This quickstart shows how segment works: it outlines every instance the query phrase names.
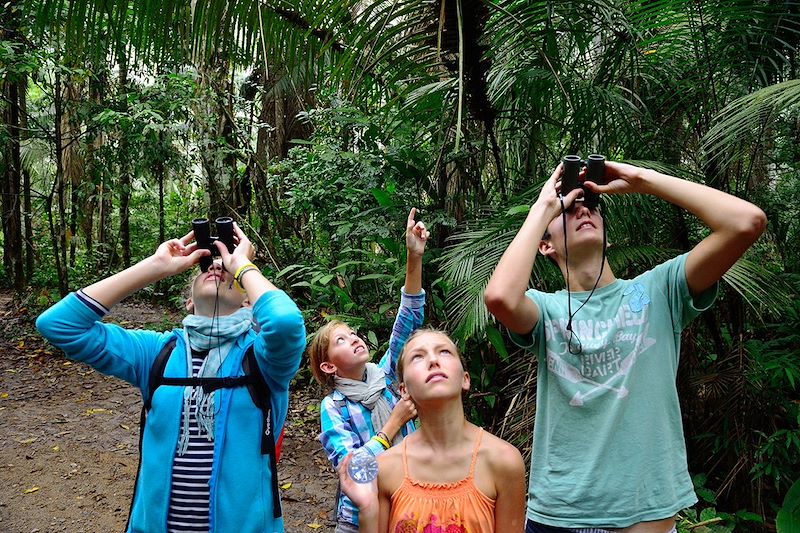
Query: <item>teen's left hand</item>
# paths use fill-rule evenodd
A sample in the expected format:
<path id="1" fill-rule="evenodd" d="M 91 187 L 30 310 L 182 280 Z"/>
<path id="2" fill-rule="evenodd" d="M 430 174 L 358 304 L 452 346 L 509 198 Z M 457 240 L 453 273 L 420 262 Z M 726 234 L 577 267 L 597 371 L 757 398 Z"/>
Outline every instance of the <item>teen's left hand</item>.
<path id="1" fill-rule="evenodd" d="M 229 253 L 226 246 L 221 241 L 217 240 L 214 243 L 219 251 L 225 270 L 230 273 L 235 273 L 238 268 L 246 264 L 251 262 L 255 255 L 255 249 L 247 236 L 245 235 L 236 222 L 233 222 L 233 239 L 235 247 L 233 253 Z"/>
<path id="2" fill-rule="evenodd" d="M 421 257 L 424 253 L 427 240 L 431 233 L 426 229 L 423 222 L 415 222 L 416 208 L 412 208 L 407 219 L 406 236 L 406 245 L 409 254 L 415 255 Z"/>
<path id="3" fill-rule="evenodd" d="M 605 166 L 605 185 L 600 185 L 586 180 L 585 185 L 593 192 L 604 194 L 625 194 L 642 192 L 640 188 L 642 168 L 628 164 L 611 161 L 606 161 Z"/>

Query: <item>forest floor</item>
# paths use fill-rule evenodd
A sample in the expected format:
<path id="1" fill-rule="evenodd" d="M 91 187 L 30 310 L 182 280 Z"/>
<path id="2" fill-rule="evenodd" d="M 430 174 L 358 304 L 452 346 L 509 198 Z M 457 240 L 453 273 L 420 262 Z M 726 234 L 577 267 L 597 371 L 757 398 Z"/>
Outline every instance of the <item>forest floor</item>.
<path id="1" fill-rule="evenodd" d="M 138 425 L 141 401 L 138 391 L 120 380 L 103 376 L 84 365 L 67 361 L 59 351 L 46 344 L 34 329 L 32 315 L 14 305 L 10 293 L 0 292 L 0 533 L 60 532 L 81 533 L 123 531 L 126 524 L 138 461 Z M 336 490 L 336 478 L 316 437 L 319 427 L 317 407 L 320 399 L 313 387 L 292 389 L 279 472 L 286 532 L 333 531 L 333 501 Z M 133 301 L 116 305 L 108 319 L 127 327 L 177 323 L 181 316 L 169 311 Z"/>

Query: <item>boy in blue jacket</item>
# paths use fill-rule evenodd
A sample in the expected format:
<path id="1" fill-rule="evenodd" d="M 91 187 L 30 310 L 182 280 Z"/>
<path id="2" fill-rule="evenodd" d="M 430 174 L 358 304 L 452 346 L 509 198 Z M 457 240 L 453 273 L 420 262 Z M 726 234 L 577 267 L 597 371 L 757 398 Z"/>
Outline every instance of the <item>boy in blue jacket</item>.
<path id="1" fill-rule="evenodd" d="M 279 503 L 274 496 L 274 458 L 262 452 L 262 426 L 279 435 L 288 409 L 288 384 L 298 369 L 305 344 L 305 330 L 302 315 L 293 301 L 264 277 L 251 260 L 255 250 L 246 235 L 234 223 L 234 251 L 230 254 L 222 242 L 215 242 L 221 258 L 194 278 L 183 327 L 166 332 L 126 329 L 100 321 L 117 302 L 152 283 L 186 271 L 211 252 L 197 247 L 193 233 L 162 243 L 153 255 L 125 270 L 71 294 L 43 313 L 36 321 L 40 333 L 72 359 L 86 363 L 102 373 L 115 376 L 137 387 L 151 406 L 143 430 L 140 468 L 126 532 L 149 533 L 186 531 L 252 533 L 283 532 Z M 160 386 L 154 391 L 149 390 L 152 366 L 161 350 L 173 343 L 163 374 L 165 378 L 197 378 L 209 381 L 243 376 L 243 358 L 251 347 L 257 368 L 270 391 L 269 411 L 258 409 L 246 386 L 225 385 L 213 391 L 201 386 Z M 262 420 L 263 412 L 271 412 L 269 423 Z M 254 318 L 260 329 L 257 334 L 253 328 Z M 253 307 L 243 305 L 247 299 Z"/>

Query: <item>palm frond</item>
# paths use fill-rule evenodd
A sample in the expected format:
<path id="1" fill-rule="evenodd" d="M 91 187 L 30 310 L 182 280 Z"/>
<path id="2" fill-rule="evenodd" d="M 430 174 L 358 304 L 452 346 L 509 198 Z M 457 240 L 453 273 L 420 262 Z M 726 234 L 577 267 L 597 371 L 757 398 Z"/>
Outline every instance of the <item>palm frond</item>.
<path id="1" fill-rule="evenodd" d="M 777 314 L 791 305 L 793 297 L 793 290 L 781 275 L 775 273 L 754 262 L 744 258 L 740 258 L 723 276 L 725 283 L 740 295 L 755 311 L 760 318 L 768 313 Z"/>
<path id="2" fill-rule="evenodd" d="M 723 109 L 715 119 L 715 124 L 702 139 L 703 150 L 710 161 L 736 160 L 735 154 L 740 147 L 758 141 L 766 131 L 779 117 L 780 113 L 800 103 L 800 80 L 791 80 L 770 86 L 734 100 Z"/>

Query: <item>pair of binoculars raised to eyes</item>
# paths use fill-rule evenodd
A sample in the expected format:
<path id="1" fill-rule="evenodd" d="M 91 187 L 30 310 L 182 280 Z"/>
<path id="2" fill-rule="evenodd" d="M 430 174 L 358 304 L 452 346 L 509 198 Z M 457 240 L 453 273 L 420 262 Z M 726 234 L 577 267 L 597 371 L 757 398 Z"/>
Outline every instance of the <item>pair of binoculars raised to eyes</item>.
<path id="1" fill-rule="evenodd" d="M 210 235 L 210 223 L 208 219 L 202 218 L 192 219 L 192 226 L 194 233 L 194 237 L 199 249 L 206 249 L 211 252 L 211 256 L 204 256 L 200 258 L 199 266 L 203 272 L 207 271 L 213 261 L 213 257 L 220 255 L 218 250 L 214 243 L 218 240 L 225 244 L 229 253 L 234 252 L 233 231 L 233 219 L 230 217 L 219 217 L 215 220 L 215 224 L 218 236 L 214 236 Z"/>
<path id="2" fill-rule="evenodd" d="M 563 171 L 561 179 L 561 194 L 565 196 L 574 189 L 579 188 L 583 188 L 583 203 L 586 207 L 591 209 L 597 207 L 600 195 L 591 191 L 584 186 L 584 181 L 590 181 L 599 185 L 605 185 L 605 156 L 591 153 L 584 161 L 577 155 L 568 155 L 563 157 Z M 585 167 L 586 171 L 582 179 L 579 179 L 580 170 Z"/>

